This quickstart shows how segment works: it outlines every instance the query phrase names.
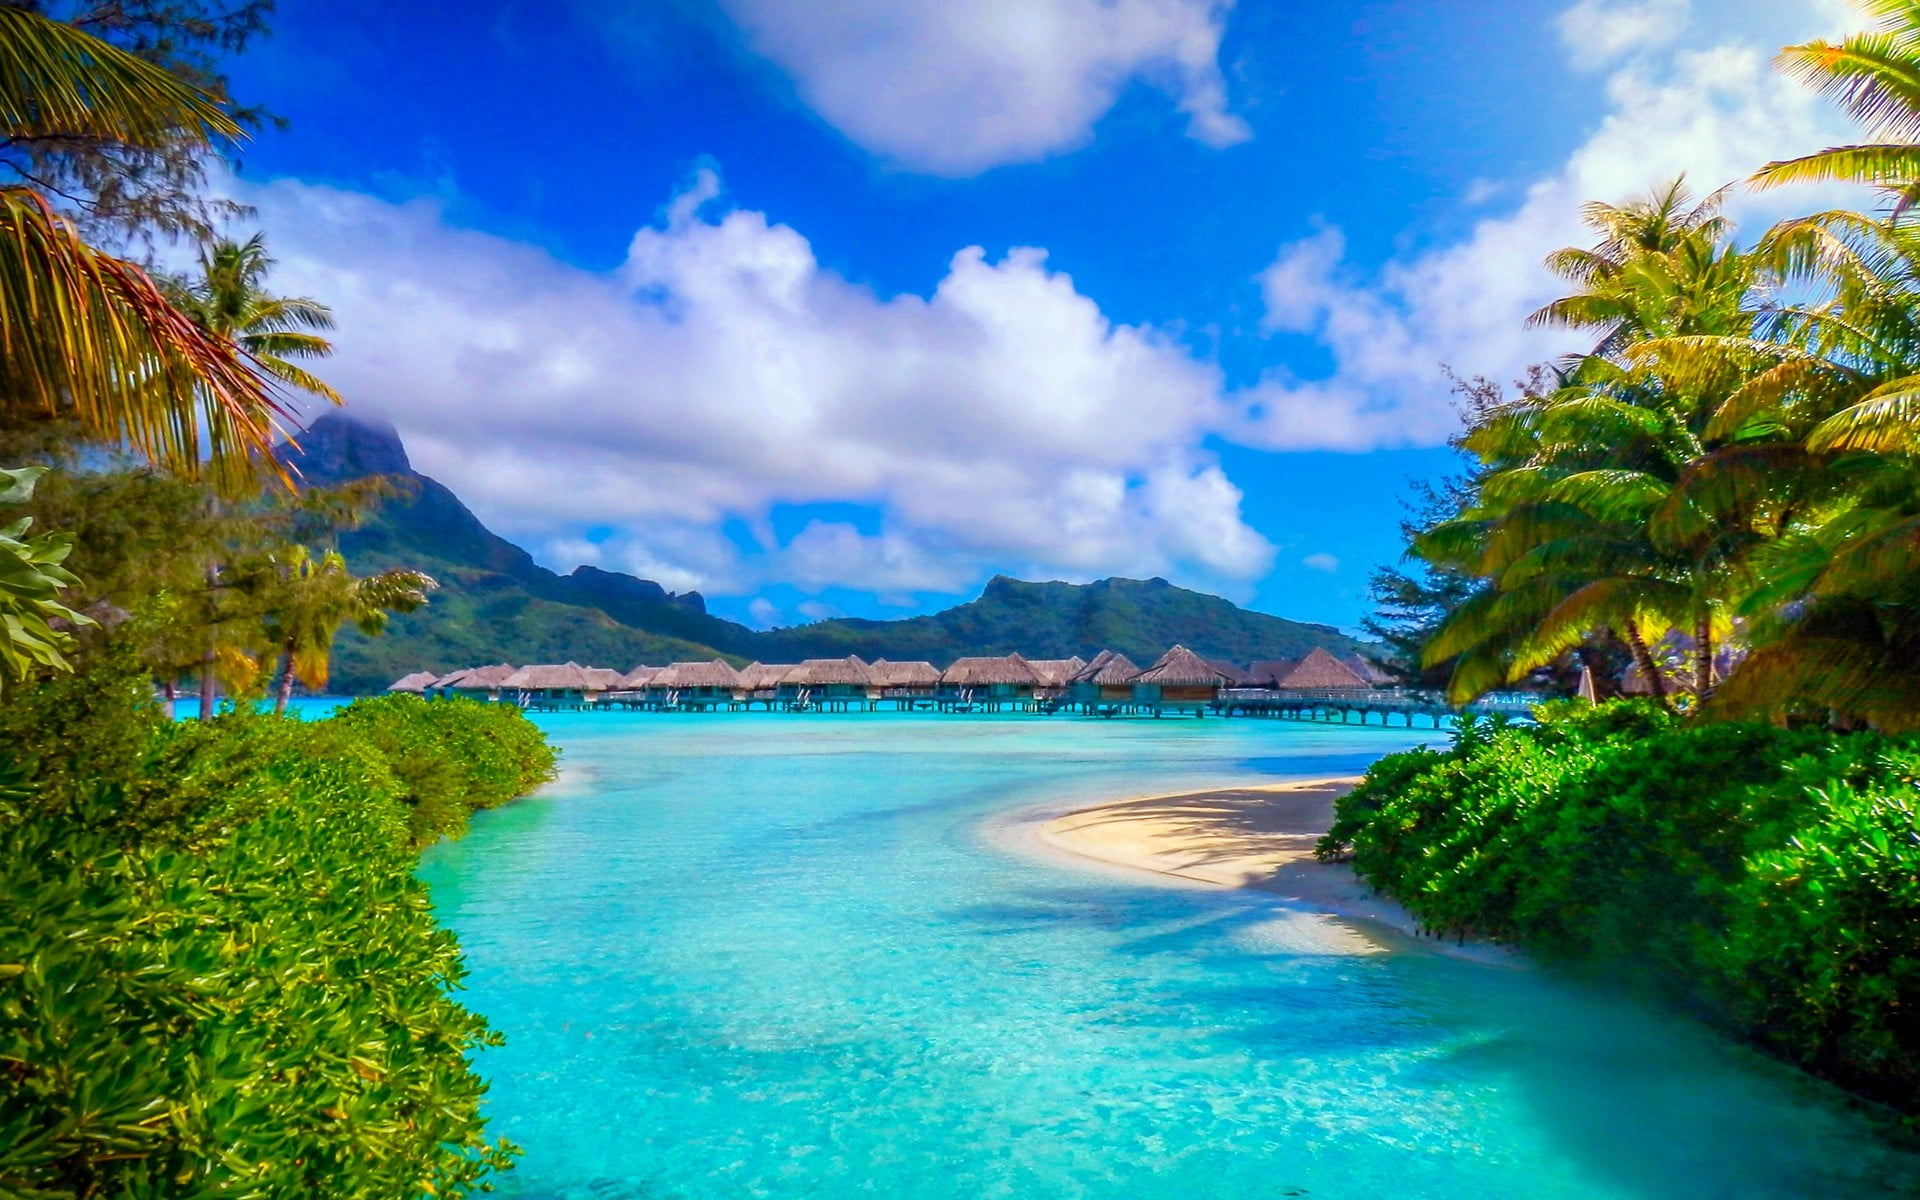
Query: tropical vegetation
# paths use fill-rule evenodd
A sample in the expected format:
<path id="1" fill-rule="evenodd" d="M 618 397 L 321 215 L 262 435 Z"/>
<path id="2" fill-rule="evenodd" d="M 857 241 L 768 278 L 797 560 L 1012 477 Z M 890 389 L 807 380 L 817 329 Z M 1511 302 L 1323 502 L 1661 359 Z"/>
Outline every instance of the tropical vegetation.
<path id="1" fill-rule="evenodd" d="M 281 716 L 295 681 L 324 685 L 334 636 L 347 625 L 369 633 L 426 601 L 435 581 L 407 568 L 356 578 L 329 543 L 385 492 L 378 482 L 300 488 L 276 451 L 297 393 L 340 399 L 301 363 L 327 354 L 325 306 L 271 292 L 265 239 L 223 240 L 215 227 L 245 210 L 202 194 L 206 171 L 266 115 L 230 101 L 217 62 L 262 30 L 269 2 L 103 3 L 0 11 L 0 279 L 0 462 L 33 464 L 0 470 L 0 1196 L 465 1196 L 511 1160 L 512 1147 L 486 1136 L 472 1052 L 499 1039 L 455 998 L 463 970 L 457 942 L 435 924 L 415 869 L 420 848 L 552 777 L 554 751 L 514 708 L 398 697 L 356 702 L 324 721 Z M 201 243 L 198 275 L 177 279 L 125 255 L 175 235 Z M 206 699 L 202 721 L 180 723 L 154 692 L 195 675 Z M 216 682 L 240 703 L 217 718 L 211 707 Z M 253 709 L 272 685 L 276 713 Z"/>
<path id="2" fill-rule="evenodd" d="M 453 937 L 435 925 L 415 869 L 418 846 L 462 828 L 468 813 L 518 795 L 550 777 L 554 757 L 540 733 L 513 707 L 400 698 L 360 701 L 328 720 L 298 721 L 240 711 L 205 722 L 172 722 L 124 653 L 0 709 L 0 1036 L 0 1194 L 25 1197 L 153 1195 L 394 1197 L 467 1195 L 510 1159 L 512 1147 L 484 1135 L 481 1082 L 467 1056 L 499 1039 L 454 997 L 464 969 Z"/>
<path id="3" fill-rule="evenodd" d="M 1323 857 L 1350 858 L 1361 875 L 1399 899 L 1434 936 L 1479 936 L 1515 942 L 1554 962 L 1641 984 L 1863 1094 L 1920 1115 L 1920 787 L 1920 738 L 1731 722 L 1696 726 L 1649 698 L 1594 706 L 1564 701 L 1542 709 L 1537 725 L 1466 721 L 1451 747 L 1389 755 L 1340 803 L 1337 823 L 1319 846 Z"/>
<path id="4" fill-rule="evenodd" d="M 1832 210 L 1788 220 L 1746 241 L 1724 215 L 1725 191 L 1699 198 L 1679 179 L 1625 204 L 1591 203 L 1583 214 L 1593 240 L 1548 258 L 1568 290 L 1533 316 L 1536 323 L 1579 331 L 1588 344 L 1517 389 L 1474 406 L 1460 440 L 1467 478 L 1409 529 L 1412 570 L 1387 616 L 1457 701 L 1518 680 L 1562 687 L 1584 672 L 1599 703 L 1545 704 L 1532 724 L 1462 723 L 1450 748 L 1389 756 L 1345 799 L 1321 848 L 1402 901 L 1431 933 L 1512 940 L 1558 961 L 1649 984 L 1789 1059 L 1864 1093 L 1920 1115 L 1920 498 L 1920 106 L 1920 5 L 1872 0 L 1876 31 L 1784 50 L 1781 66 L 1836 98 L 1866 126 L 1870 140 L 1764 166 L 1753 186 L 1840 179 L 1877 188 L 1877 211 Z"/>

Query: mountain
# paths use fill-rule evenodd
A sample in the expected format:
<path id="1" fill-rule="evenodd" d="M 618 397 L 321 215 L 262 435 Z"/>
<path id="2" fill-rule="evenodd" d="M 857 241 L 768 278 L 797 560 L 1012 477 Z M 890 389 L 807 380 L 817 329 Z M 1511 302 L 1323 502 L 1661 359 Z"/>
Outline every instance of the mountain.
<path id="1" fill-rule="evenodd" d="M 338 545 L 356 572 L 363 574 L 398 565 L 424 570 L 442 584 L 425 610 L 393 617 L 383 637 L 369 639 L 350 629 L 337 641 L 332 671 L 334 688 L 352 693 L 377 690 L 406 672 L 500 661 L 524 662 L 580 661 L 603 665 L 734 656 L 756 636 L 751 630 L 708 614 L 698 593 L 674 594 L 653 582 L 584 566 L 565 576 L 539 566 L 526 551 L 493 533 L 444 485 L 414 470 L 394 429 L 329 413 L 301 433 L 298 449 L 282 447 L 281 456 L 309 484 L 325 486 L 379 474 L 399 482 L 401 494 L 380 504 L 364 526 L 341 534 Z"/>
<path id="2" fill-rule="evenodd" d="M 1112 649 L 1145 666 L 1174 644 L 1183 644 L 1203 656 L 1245 663 L 1263 659 L 1298 659 L 1317 646 L 1342 655 L 1359 652 L 1363 646 L 1330 626 L 1301 623 L 1245 610 L 1221 598 L 1174 586 L 1163 579 L 1139 580 L 1111 578 L 1083 585 L 1060 582 L 1028 582 L 997 575 L 978 599 L 932 615 L 890 621 L 839 619 L 763 634 L 761 658 L 880 656 L 896 660 L 928 660 L 940 665 L 964 655 L 996 655 L 1019 651 L 1036 658 L 1092 657 L 1102 649 Z"/>
<path id="3" fill-rule="evenodd" d="M 1242 609 L 1225 600 L 1155 580 L 1108 579 L 1085 585 L 993 578 L 978 599 L 938 613 L 900 620 L 837 619 L 761 633 L 709 613 L 698 592 L 674 593 L 651 581 L 584 565 L 563 576 L 537 564 L 526 551 L 493 533 L 444 485 L 414 470 L 398 434 L 390 427 L 330 412 L 317 420 L 281 457 L 313 486 L 384 475 L 400 483 L 400 494 L 380 504 L 364 526 L 340 535 L 340 550 L 359 574 L 404 565 L 427 571 L 442 584 L 427 609 L 393 618 L 383 636 L 372 640 L 348 630 L 336 645 L 332 679 L 340 691 L 372 691 L 415 669 L 445 670 L 488 662 L 578 662 L 627 669 L 636 664 L 725 657 L 738 662 L 846 656 L 947 662 L 958 656 L 1020 652 L 1043 658 L 1089 657 L 1112 647 L 1145 665 L 1177 641 L 1208 657 L 1246 661 L 1300 657 L 1318 645 L 1345 656 L 1362 647 L 1330 626 L 1299 623 Z"/>

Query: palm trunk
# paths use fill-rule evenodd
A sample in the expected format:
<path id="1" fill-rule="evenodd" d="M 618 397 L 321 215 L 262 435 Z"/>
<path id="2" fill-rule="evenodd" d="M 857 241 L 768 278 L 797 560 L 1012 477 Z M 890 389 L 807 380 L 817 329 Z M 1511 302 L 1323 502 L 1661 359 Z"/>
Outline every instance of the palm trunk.
<path id="1" fill-rule="evenodd" d="M 1711 697 L 1714 687 L 1714 657 L 1711 633 L 1711 616 L 1703 616 L 1697 620 L 1695 631 L 1695 696 L 1701 704 Z"/>
<path id="2" fill-rule="evenodd" d="M 216 653 L 210 644 L 202 656 L 199 681 L 199 717 L 203 720 L 211 719 L 214 715 L 215 697 L 215 687 L 213 666 Z"/>
<path id="3" fill-rule="evenodd" d="M 1637 627 L 1630 622 L 1626 628 L 1626 639 L 1635 661 L 1648 681 L 1653 696 L 1664 704 L 1668 698 L 1665 681 Z"/>
<path id="4" fill-rule="evenodd" d="M 209 563 L 204 569 L 204 577 L 207 589 L 205 610 L 209 620 L 206 646 L 202 654 L 199 681 L 199 718 L 207 721 L 214 716 L 215 696 L 214 666 L 216 653 L 214 641 L 215 627 L 213 621 L 215 600 L 214 589 L 217 585 L 219 569 L 215 563 Z"/>
<path id="5" fill-rule="evenodd" d="M 290 701 L 294 683 L 294 668 L 293 664 L 294 646 L 291 639 L 283 649 L 274 712 L 282 715 L 286 710 Z"/>

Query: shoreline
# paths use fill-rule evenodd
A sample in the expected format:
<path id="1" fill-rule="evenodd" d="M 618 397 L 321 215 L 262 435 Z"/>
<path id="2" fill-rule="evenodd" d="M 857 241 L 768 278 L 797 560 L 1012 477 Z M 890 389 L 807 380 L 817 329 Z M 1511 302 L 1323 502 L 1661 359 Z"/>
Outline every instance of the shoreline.
<path id="1" fill-rule="evenodd" d="M 1486 964 L 1517 966 L 1523 961 L 1510 948 L 1470 939 L 1464 944 L 1421 935 L 1413 916 L 1394 900 L 1373 890 L 1348 864 L 1320 862 L 1313 855 L 1314 846 L 1331 825 L 1335 801 L 1361 780 L 1357 776 L 1239 785 L 1168 794 L 1128 797 L 1066 811 L 1032 810 L 1013 821 L 1031 850 L 1068 867 L 1116 869 L 1163 885 L 1262 892 L 1288 905 L 1331 917 L 1373 943 L 1375 952 L 1417 947 Z"/>

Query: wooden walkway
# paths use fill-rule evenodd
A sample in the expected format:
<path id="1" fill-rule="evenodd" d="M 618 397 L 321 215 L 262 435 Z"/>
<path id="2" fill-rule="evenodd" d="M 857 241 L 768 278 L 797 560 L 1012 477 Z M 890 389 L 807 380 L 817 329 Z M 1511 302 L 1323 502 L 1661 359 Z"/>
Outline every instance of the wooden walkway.
<path id="1" fill-rule="evenodd" d="M 1368 724 L 1376 713 L 1382 726 L 1392 725 L 1396 716 L 1409 729 L 1421 718 L 1439 730 L 1443 722 L 1464 715 L 1526 718 L 1541 697 L 1518 694 L 1492 695 L 1463 707 L 1450 706 L 1438 693 L 1398 689 L 1387 690 L 1307 692 L 1278 689 L 1232 689 L 1221 692 L 1220 710 L 1226 715 L 1351 724 L 1357 716 L 1359 724 Z"/>

